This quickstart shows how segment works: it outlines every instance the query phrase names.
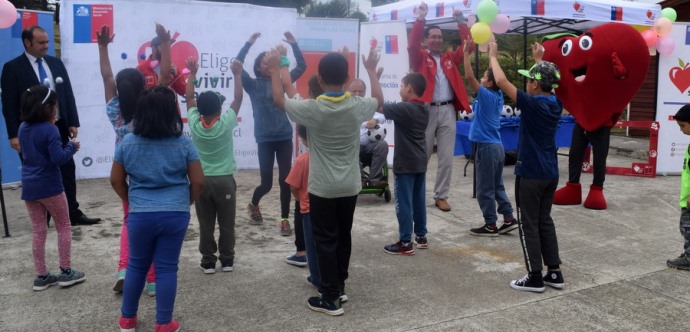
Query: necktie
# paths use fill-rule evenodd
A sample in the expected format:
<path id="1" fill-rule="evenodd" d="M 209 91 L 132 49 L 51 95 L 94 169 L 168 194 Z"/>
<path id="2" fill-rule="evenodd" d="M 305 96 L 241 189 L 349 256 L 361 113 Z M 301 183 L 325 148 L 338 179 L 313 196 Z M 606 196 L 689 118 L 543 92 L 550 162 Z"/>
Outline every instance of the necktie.
<path id="1" fill-rule="evenodd" d="M 36 61 L 37 65 L 38 65 L 39 79 L 39 84 L 43 85 L 47 85 L 49 88 L 49 84 L 50 83 L 46 84 L 47 74 L 44 68 L 42 62 L 44 61 L 40 58 L 39 57 Z"/>

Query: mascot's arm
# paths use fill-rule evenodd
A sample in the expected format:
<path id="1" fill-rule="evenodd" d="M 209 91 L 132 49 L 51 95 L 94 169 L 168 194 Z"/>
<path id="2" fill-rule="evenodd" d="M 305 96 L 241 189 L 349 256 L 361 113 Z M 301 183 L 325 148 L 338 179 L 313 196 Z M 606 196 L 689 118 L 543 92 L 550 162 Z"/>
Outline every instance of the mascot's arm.
<path id="1" fill-rule="evenodd" d="M 617 52 L 613 52 L 611 55 L 612 64 L 614 76 L 618 79 L 623 79 L 625 78 L 627 74 L 627 70 L 618 56 Z"/>

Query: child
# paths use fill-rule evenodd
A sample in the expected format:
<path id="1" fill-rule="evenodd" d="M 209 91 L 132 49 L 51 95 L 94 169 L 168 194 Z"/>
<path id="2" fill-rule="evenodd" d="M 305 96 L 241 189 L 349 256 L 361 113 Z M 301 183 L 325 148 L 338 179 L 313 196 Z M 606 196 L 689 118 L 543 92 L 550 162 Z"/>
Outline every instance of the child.
<path id="1" fill-rule="evenodd" d="M 140 99 L 133 120 L 133 131 L 125 136 L 116 149 L 111 172 L 111 183 L 118 196 L 129 204 L 128 227 L 129 249 L 130 253 L 127 268 L 127 278 L 124 286 L 119 327 L 124 331 L 132 331 L 136 328 L 138 305 L 144 284 L 145 275 L 151 264 L 155 263 L 157 289 L 155 331 L 178 331 L 179 325 L 172 317 L 177 285 L 177 273 L 181 248 L 190 221 L 189 205 L 195 201 L 203 189 L 204 176 L 197 152 L 190 139 L 182 135 L 183 123 L 176 104 L 175 92 L 168 87 L 160 86 L 146 90 Z"/>
<path id="2" fill-rule="evenodd" d="M 411 255 L 415 253 L 412 243 L 412 232 L 414 231 L 416 244 L 419 249 L 424 249 L 428 248 L 426 221 L 425 184 L 427 165 L 426 137 L 425 133 L 429 119 L 429 106 L 420 99 L 426 88 L 426 81 L 423 75 L 416 73 L 411 73 L 403 77 L 400 90 L 401 103 L 383 105 L 383 113 L 387 119 L 393 120 L 395 124 L 395 146 L 393 166 L 395 188 L 396 213 L 399 229 L 399 241 L 395 243 L 384 247 L 385 252 L 392 254 Z"/>
<path id="3" fill-rule="evenodd" d="M 42 291 L 53 285 L 68 286 L 85 281 L 85 274 L 72 268 L 70 260 L 71 242 L 71 226 L 68 211 L 68 207 L 61 176 L 59 166 L 69 161 L 79 149 L 80 143 L 74 139 L 63 145 L 58 129 L 54 124 L 57 120 L 58 112 L 58 98 L 57 93 L 41 85 L 36 85 L 23 93 L 21 100 L 21 123 L 18 133 L 18 137 L 23 159 L 22 172 L 22 198 L 25 202 L 32 224 L 33 233 L 32 250 L 36 275 L 33 285 L 33 290 Z M 58 236 L 58 250 L 61 275 L 49 273 L 45 261 L 45 243 L 47 235 L 46 210 L 53 216 Z"/>
<path id="4" fill-rule="evenodd" d="M 373 98 L 352 97 L 343 88 L 348 79 L 348 60 L 340 53 L 329 53 L 320 60 L 318 67 L 318 79 L 325 92 L 315 100 L 285 100 L 279 72 L 279 59 L 276 51 L 269 53 L 267 60 L 271 73 L 273 100 L 280 110 L 285 110 L 292 121 L 302 124 L 308 129 L 310 142 L 310 172 L 308 185 L 311 217 L 321 280 L 322 297 L 309 297 L 308 304 L 310 309 L 330 315 L 342 315 L 344 312 L 339 298 L 345 287 L 344 283 L 347 278 L 351 248 L 351 231 L 357 196 L 361 188 L 358 160 L 359 148 L 359 126 L 363 121 L 372 117 L 374 112 L 383 102 L 382 92 L 376 76 L 376 68 L 378 56 L 373 48 L 367 58 L 363 60 L 371 81 Z"/>
<path id="5" fill-rule="evenodd" d="M 685 240 L 684 245 L 684 252 L 677 258 L 667 260 L 667 267 L 685 270 L 690 270 L 690 212 L 688 204 L 690 200 L 690 145 L 685 153 L 684 162 L 681 180 L 681 193 L 679 203 L 681 208 L 680 227 L 680 231 Z M 683 105 L 674 117 L 678 124 L 682 133 L 686 135 L 690 135 L 690 105 Z"/>
<path id="6" fill-rule="evenodd" d="M 506 77 L 497 60 L 497 46 L 495 42 L 489 42 L 490 67 L 493 71 L 496 83 L 507 96 L 516 102 L 516 107 L 522 110 L 520 122 L 518 160 L 515 168 L 516 182 L 516 205 L 518 209 L 518 221 L 520 237 L 528 273 L 525 277 L 511 281 L 510 286 L 515 289 L 524 291 L 543 292 L 546 285 L 559 289 L 564 288 L 564 281 L 560 269 L 560 261 L 555 226 L 550 214 L 555 191 L 559 178 L 555 140 L 555 136 L 563 105 L 552 92 L 560 78 L 559 70 L 553 63 L 541 61 L 544 49 L 537 42 L 531 47 L 536 64 L 528 71 L 520 69 L 519 73 L 529 78 L 526 88 L 526 93 L 517 89 Z M 542 276 L 542 258 L 549 272 Z"/>
<path id="7" fill-rule="evenodd" d="M 297 157 L 291 171 L 286 179 L 296 200 L 296 204 L 300 205 L 301 222 L 303 230 L 303 238 L 306 251 L 306 261 L 308 264 L 310 275 L 307 279 L 308 282 L 318 289 L 320 289 L 320 277 L 315 249 L 312 223 L 309 213 L 309 198 L 308 187 L 309 165 L 309 152 L 308 150 Z M 297 123 L 296 130 L 298 135 L 306 147 L 309 148 L 309 142 L 307 138 L 307 129 L 303 126 Z"/>
<path id="8" fill-rule="evenodd" d="M 237 60 L 232 60 L 231 67 L 234 81 L 234 99 L 230 105 L 230 110 L 221 115 L 224 97 L 216 92 L 208 91 L 201 93 L 196 101 L 194 87 L 198 65 L 197 60 L 190 57 L 187 61 L 187 67 L 191 72 L 188 78 L 186 93 L 189 126 L 194 144 L 199 154 L 204 174 L 204 189 L 195 204 L 196 211 L 199 222 L 199 250 L 202 256 L 200 267 L 206 274 L 215 273 L 216 261 L 220 260 L 223 272 L 233 271 L 234 260 L 236 201 L 236 183 L 233 175 L 237 170 L 233 149 L 233 130 L 238 124 L 237 116 L 243 97 L 241 72 L 243 64 Z M 219 235 L 217 244 L 213 237 L 217 217 Z M 217 258 L 216 251 L 220 254 Z"/>
<path id="9" fill-rule="evenodd" d="M 469 134 L 469 139 L 476 143 L 475 167 L 476 171 L 477 200 L 484 218 L 484 226 L 470 229 L 470 235 L 493 237 L 513 231 L 519 226 L 513 216 L 513 208 L 507 196 L 503 182 L 503 170 L 505 158 L 505 154 L 499 130 L 500 126 L 499 121 L 504 102 L 503 95 L 496 83 L 492 69 L 488 67 L 479 83 L 475 78 L 470 61 L 473 47 L 473 41 L 470 37 L 464 44 L 464 62 L 465 76 L 472 89 L 477 95 L 472 107 L 474 115 Z M 502 226 L 497 229 L 496 203 L 498 203 L 498 213 L 502 214 L 504 218 Z"/>
<path id="10" fill-rule="evenodd" d="M 146 87 L 144 76 L 139 70 L 132 68 L 122 69 L 114 78 L 109 58 L 108 45 L 114 38 L 110 31 L 110 26 L 102 26 L 100 33 L 96 31 L 99 51 L 100 68 L 104 86 L 106 106 L 106 113 L 112 125 L 116 135 L 115 146 L 119 145 L 122 140 L 132 129 L 131 122 L 135 112 L 137 103 Z M 122 292 L 125 280 L 128 257 L 128 241 L 127 232 L 128 206 L 126 201 L 122 201 L 124 213 L 120 241 L 120 248 L 118 264 L 118 271 L 113 291 Z M 154 267 L 151 266 L 146 277 L 146 291 L 149 296 L 155 296 L 156 285 Z M 170 64 L 170 43 L 161 43 L 160 49 L 163 62 L 161 66 L 168 68 Z M 162 25 L 156 24 L 156 30 L 160 40 L 169 40 L 169 34 Z M 167 84 L 168 77 L 161 77 L 161 84 Z"/>

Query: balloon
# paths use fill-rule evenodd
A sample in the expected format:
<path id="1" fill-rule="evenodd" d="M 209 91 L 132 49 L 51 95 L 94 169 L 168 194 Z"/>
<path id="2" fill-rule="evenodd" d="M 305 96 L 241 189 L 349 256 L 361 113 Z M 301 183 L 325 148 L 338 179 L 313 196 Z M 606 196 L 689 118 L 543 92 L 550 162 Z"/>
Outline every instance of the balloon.
<path id="1" fill-rule="evenodd" d="M 151 61 L 149 65 L 151 69 L 155 69 L 158 66 L 159 62 L 155 60 Z"/>
<path id="2" fill-rule="evenodd" d="M 0 29 L 10 27 L 16 22 L 18 14 L 16 9 L 13 4 L 6 0 L 0 0 Z"/>
<path id="3" fill-rule="evenodd" d="M 482 0 L 477 7 L 477 13 L 478 19 L 482 22 L 487 23 L 491 23 L 496 17 L 498 13 L 498 7 L 496 3 L 492 0 Z"/>
<path id="4" fill-rule="evenodd" d="M 641 34 L 646 43 L 648 47 L 651 47 L 657 43 L 658 38 L 656 32 L 651 29 L 644 30 Z"/>
<path id="5" fill-rule="evenodd" d="M 188 68 L 184 68 L 183 70 L 182 68 L 181 74 L 186 76 L 191 74 L 191 72 Z"/>
<path id="6" fill-rule="evenodd" d="M 490 23 L 490 27 L 492 32 L 497 34 L 501 34 L 507 32 L 510 27 L 510 20 L 506 15 L 502 14 L 498 14 L 495 18 L 493 22 Z"/>
<path id="7" fill-rule="evenodd" d="M 655 20 L 653 28 L 656 33 L 661 37 L 664 37 L 668 35 L 671 31 L 672 27 L 672 23 L 668 18 L 662 17 Z"/>
<path id="8" fill-rule="evenodd" d="M 675 22 L 677 18 L 677 14 L 675 10 L 675 9 L 669 7 L 661 10 L 661 17 L 669 19 L 671 22 Z"/>
<path id="9" fill-rule="evenodd" d="M 480 44 L 480 45 L 488 42 L 491 36 L 491 30 L 488 24 L 483 22 L 476 22 L 470 29 L 471 34 L 475 43 Z"/>
<path id="10" fill-rule="evenodd" d="M 675 43 L 673 39 L 669 37 L 659 37 L 656 46 L 657 51 L 661 54 L 664 55 L 668 55 L 672 53 L 675 48 Z"/>
<path id="11" fill-rule="evenodd" d="M 637 31 L 641 33 L 650 28 L 650 26 L 640 25 L 635 24 L 631 24 L 631 26 L 637 30 Z"/>

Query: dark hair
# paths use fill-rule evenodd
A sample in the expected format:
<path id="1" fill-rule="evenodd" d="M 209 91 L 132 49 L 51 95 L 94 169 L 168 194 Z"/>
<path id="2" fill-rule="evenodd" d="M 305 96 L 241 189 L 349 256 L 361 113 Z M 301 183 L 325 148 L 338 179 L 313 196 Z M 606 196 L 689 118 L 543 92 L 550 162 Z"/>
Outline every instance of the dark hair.
<path id="1" fill-rule="evenodd" d="M 127 124 L 131 122 L 134 116 L 139 98 L 140 98 L 146 87 L 144 75 L 138 70 L 133 68 L 127 68 L 119 71 L 115 78 L 117 91 L 120 104 L 120 111 L 125 124 Z"/>
<path id="2" fill-rule="evenodd" d="M 307 131 L 306 127 L 298 123 L 296 125 L 296 130 L 299 137 L 303 140 L 307 140 Z"/>
<path id="3" fill-rule="evenodd" d="M 158 138 L 179 137 L 182 133 L 183 125 L 176 101 L 176 95 L 174 91 L 165 86 L 155 86 L 144 91 L 138 102 L 137 109 L 133 119 L 133 133 L 140 136 L 150 138 Z"/>
<path id="4" fill-rule="evenodd" d="M 553 90 L 552 83 L 545 82 L 537 80 L 531 79 L 530 78 L 530 82 L 534 81 L 538 81 L 537 82 L 541 88 L 542 91 L 546 93 L 550 93 Z"/>
<path id="5" fill-rule="evenodd" d="M 497 84 L 495 78 L 493 71 L 491 67 L 490 66 L 487 70 L 487 75 L 488 81 L 492 83 L 492 85 L 491 90 L 495 91 L 499 91 L 500 89 Z"/>
<path id="6" fill-rule="evenodd" d="M 264 57 L 266 56 L 267 52 L 264 51 L 264 52 L 259 53 L 255 60 L 253 69 L 255 76 L 256 77 L 260 77 L 265 76 L 260 73 L 260 69 L 261 63 Z"/>
<path id="7" fill-rule="evenodd" d="M 419 97 L 423 95 L 426 89 L 426 81 L 423 75 L 419 73 L 410 73 L 402 78 L 402 83 L 411 86 L 414 93 Z"/>
<path id="8" fill-rule="evenodd" d="M 312 98 L 315 98 L 324 93 L 324 92 L 320 85 L 318 81 L 318 76 L 316 75 L 312 75 L 308 81 L 308 88 Z"/>
<path id="9" fill-rule="evenodd" d="M 58 97 L 56 92 L 41 85 L 35 85 L 25 91 L 22 95 L 20 103 L 20 120 L 29 123 L 38 123 L 53 120 L 52 113 L 53 109 L 58 103 Z"/>
<path id="10" fill-rule="evenodd" d="M 442 31 L 440 27 L 436 25 L 427 25 L 424 31 L 424 37 L 427 38 L 429 37 L 430 30 L 437 29 Z"/>
<path id="11" fill-rule="evenodd" d="M 197 106 L 199 113 L 203 116 L 208 116 L 218 114 L 222 111 L 222 105 L 225 100 L 224 96 L 217 92 L 211 91 L 203 91 L 197 99 Z"/>
<path id="12" fill-rule="evenodd" d="M 345 84 L 348 78 L 348 61 L 343 55 L 339 53 L 332 52 L 327 54 L 319 61 L 318 68 L 318 72 L 323 82 L 327 85 L 341 85 Z"/>
<path id="13" fill-rule="evenodd" d="M 32 44 L 33 42 L 33 35 L 34 31 L 38 30 L 39 31 L 45 32 L 45 31 L 42 27 L 38 26 L 30 26 L 22 31 L 21 37 L 22 39 L 22 44 L 24 45 L 25 49 L 26 47 L 23 42 L 25 40 L 29 40 Z"/>
<path id="14" fill-rule="evenodd" d="M 690 104 L 686 104 L 678 110 L 674 117 L 675 120 L 680 121 L 686 122 L 690 122 Z"/>

